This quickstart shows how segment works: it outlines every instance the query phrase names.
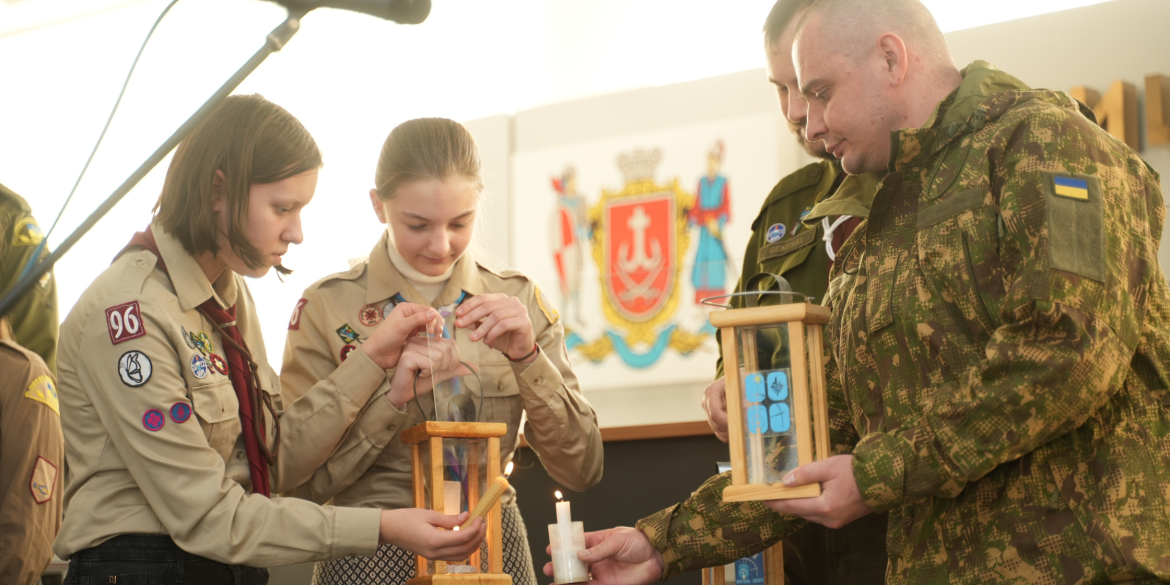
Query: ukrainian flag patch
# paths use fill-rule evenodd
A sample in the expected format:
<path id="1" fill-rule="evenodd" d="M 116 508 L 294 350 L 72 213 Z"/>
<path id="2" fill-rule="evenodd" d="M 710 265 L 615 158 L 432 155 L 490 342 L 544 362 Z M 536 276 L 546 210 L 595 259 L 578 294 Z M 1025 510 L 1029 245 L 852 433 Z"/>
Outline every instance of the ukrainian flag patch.
<path id="1" fill-rule="evenodd" d="M 1054 193 L 1059 196 L 1078 200 L 1089 201 L 1089 188 L 1087 180 L 1082 179 L 1058 176 L 1052 176 Z"/>

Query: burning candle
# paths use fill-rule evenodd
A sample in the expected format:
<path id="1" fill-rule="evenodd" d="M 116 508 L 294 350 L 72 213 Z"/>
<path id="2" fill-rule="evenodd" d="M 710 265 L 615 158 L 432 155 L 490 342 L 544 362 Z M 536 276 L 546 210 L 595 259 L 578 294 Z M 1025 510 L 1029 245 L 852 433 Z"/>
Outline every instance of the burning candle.
<path id="1" fill-rule="evenodd" d="M 548 525 L 555 584 L 579 583 L 589 580 L 586 564 L 576 556 L 578 552 L 585 549 L 584 531 L 582 522 L 573 522 L 571 518 L 570 503 L 563 500 L 563 496 L 559 490 L 555 492 L 558 501 L 556 505 L 557 523 Z"/>

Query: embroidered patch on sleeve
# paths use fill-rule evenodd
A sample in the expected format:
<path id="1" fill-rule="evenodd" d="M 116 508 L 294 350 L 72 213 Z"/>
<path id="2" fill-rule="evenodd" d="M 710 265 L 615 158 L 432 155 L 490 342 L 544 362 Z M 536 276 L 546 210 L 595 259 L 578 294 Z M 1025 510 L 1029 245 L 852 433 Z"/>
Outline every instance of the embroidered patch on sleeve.
<path id="1" fill-rule="evenodd" d="M 176 402 L 170 409 L 170 416 L 173 421 L 180 424 L 186 422 L 190 417 L 192 413 L 190 405 L 184 402 Z"/>
<path id="2" fill-rule="evenodd" d="M 375 304 L 368 304 L 359 309 L 359 322 L 367 326 L 377 326 L 383 319 L 382 309 Z"/>
<path id="3" fill-rule="evenodd" d="M 1106 240 L 1104 222 L 1104 201 L 1099 177 L 1088 175 L 1046 173 L 1044 180 L 1048 225 L 1048 252 L 1052 268 L 1069 272 L 1103 283 L 1106 276 Z"/>
<path id="4" fill-rule="evenodd" d="M 307 305 L 308 300 L 304 298 L 300 298 L 294 308 L 288 326 L 288 330 L 299 330 L 303 308 Z"/>
<path id="5" fill-rule="evenodd" d="M 137 300 L 105 309 L 106 321 L 111 342 L 115 345 L 125 341 L 141 337 L 146 334 L 144 323 L 142 322 L 140 308 Z"/>
<path id="6" fill-rule="evenodd" d="M 59 399 L 55 384 L 50 376 L 46 375 L 42 375 L 34 379 L 29 385 L 24 395 L 25 398 L 40 402 L 48 406 L 59 416 Z"/>
<path id="7" fill-rule="evenodd" d="M 537 285 L 535 288 L 535 298 L 538 306 L 550 324 L 556 323 L 559 318 L 559 314 Z"/>
<path id="8" fill-rule="evenodd" d="M 346 360 L 348 356 L 356 347 L 353 345 L 346 344 L 340 351 L 340 358 L 343 363 Z"/>
<path id="9" fill-rule="evenodd" d="M 336 332 L 343 342 L 347 344 L 351 344 L 358 340 L 359 336 L 347 323 L 337 329 Z"/>
<path id="10" fill-rule="evenodd" d="M 118 372 L 121 379 L 126 386 L 136 387 L 141 386 L 146 383 L 150 379 L 152 372 L 152 363 L 149 357 L 145 353 L 135 350 L 123 353 L 118 362 Z"/>
<path id="11" fill-rule="evenodd" d="M 43 239 L 43 233 L 34 219 L 27 217 L 19 220 L 15 226 L 12 246 L 30 246 L 39 244 Z"/>
<path id="12" fill-rule="evenodd" d="M 51 499 L 56 483 L 56 479 L 58 470 L 56 466 L 43 457 L 39 456 L 38 457 L 32 473 L 30 481 L 30 488 L 34 501 L 38 504 L 43 504 Z"/>
<path id="13" fill-rule="evenodd" d="M 142 423 L 145 428 L 150 431 L 155 432 L 163 428 L 165 424 L 165 418 L 162 413 L 162 412 L 156 409 L 149 409 L 144 414 L 142 418 Z"/>
<path id="14" fill-rule="evenodd" d="M 190 366 L 193 375 L 198 379 L 202 379 L 207 376 L 209 367 L 207 361 L 199 354 L 193 354 L 191 359 Z"/>

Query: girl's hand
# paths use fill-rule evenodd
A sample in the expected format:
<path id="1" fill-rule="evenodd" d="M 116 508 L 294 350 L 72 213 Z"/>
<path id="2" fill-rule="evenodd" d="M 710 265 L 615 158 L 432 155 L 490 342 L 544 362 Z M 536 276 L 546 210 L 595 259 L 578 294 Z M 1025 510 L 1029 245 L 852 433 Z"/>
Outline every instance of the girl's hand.
<path id="1" fill-rule="evenodd" d="M 452 530 L 466 520 L 468 513 L 463 512 L 456 516 L 448 516 L 431 510 L 408 508 L 382 511 L 379 532 L 379 544 L 391 544 L 432 560 L 458 561 L 467 559 L 474 552 L 478 551 L 485 534 L 484 522 L 479 518 L 465 531 Z"/>
<path id="2" fill-rule="evenodd" d="M 420 333 L 433 333 L 442 329 L 442 319 L 433 308 L 411 303 L 400 303 L 382 321 L 362 346 L 364 352 L 383 370 L 393 369 L 397 366 L 403 347 L 409 339 Z"/>
<path id="3" fill-rule="evenodd" d="M 452 378 L 471 374 L 473 372 L 460 362 L 460 355 L 454 339 L 414 337 L 407 341 L 403 349 L 396 369 L 390 383 L 391 389 L 387 392 L 386 397 L 394 407 L 400 410 L 415 394 L 415 374 L 418 373 L 417 392 L 420 396 L 432 391 L 435 385 Z"/>
<path id="4" fill-rule="evenodd" d="M 455 326 L 462 328 L 476 328 L 469 337 L 473 341 L 482 340 L 489 346 L 503 353 L 511 359 L 521 358 L 531 353 L 535 345 L 535 336 L 527 309 L 519 299 L 500 293 L 474 295 L 457 307 Z M 537 355 L 533 354 L 521 362 L 527 364 L 535 361 Z"/>

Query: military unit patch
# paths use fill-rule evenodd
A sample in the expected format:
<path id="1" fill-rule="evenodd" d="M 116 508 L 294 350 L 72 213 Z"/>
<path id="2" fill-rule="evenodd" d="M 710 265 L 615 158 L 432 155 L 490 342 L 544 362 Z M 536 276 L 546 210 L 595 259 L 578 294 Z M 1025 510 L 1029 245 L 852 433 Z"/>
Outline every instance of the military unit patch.
<path id="1" fill-rule="evenodd" d="M 344 324 L 336 330 L 336 332 L 343 342 L 350 345 L 359 339 L 358 335 L 348 324 Z"/>
<path id="2" fill-rule="evenodd" d="M 383 313 L 381 308 L 374 304 L 368 304 L 359 309 L 359 322 L 367 326 L 377 326 L 383 319 Z"/>
<path id="3" fill-rule="evenodd" d="M 190 366 L 192 372 L 195 377 L 202 380 L 208 374 L 208 364 L 201 354 L 194 354 L 191 359 Z"/>
<path id="4" fill-rule="evenodd" d="M 135 350 L 124 352 L 118 362 L 118 372 L 121 379 L 126 386 L 136 387 L 141 386 L 149 380 L 152 374 L 152 363 L 149 357 L 145 353 Z"/>
<path id="5" fill-rule="evenodd" d="M 34 379 L 29 385 L 24 395 L 25 398 L 31 399 L 42 403 L 50 407 L 56 414 L 60 415 L 59 406 L 59 399 L 53 379 L 47 375 L 43 375 Z"/>
<path id="6" fill-rule="evenodd" d="M 213 369 L 220 374 L 225 375 L 228 373 L 228 364 L 224 358 L 216 354 L 210 354 L 209 357 L 210 363 Z"/>
<path id="7" fill-rule="evenodd" d="M 49 501 L 52 497 L 58 471 L 56 466 L 43 457 L 38 456 L 37 461 L 30 479 L 30 488 L 34 501 L 38 504 L 42 504 Z"/>
<path id="8" fill-rule="evenodd" d="M 146 334 L 144 323 L 142 322 L 140 308 L 137 300 L 107 308 L 105 312 L 108 331 L 111 342 L 115 345 L 125 341 L 141 337 Z"/>
<path id="9" fill-rule="evenodd" d="M 190 405 L 184 402 L 176 402 L 170 409 L 170 416 L 173 421 L 180 424 L 186 422 L 190 417 L 192 413 Z"/>
<path id="10" fill-rule="evenodd" d="M 196 333 L 189 335 L 192 342 L 199 351 L 205 356 L 210 356 L 213 351 L 213 347 L 210 338 L 206 332 L 200 331 Z"/>
<path id="11" fill-rule="evenodd" d="M 161 411 L 154 409 L 149 409 L 144 414 L 142 418 L 142 423 L 145 428 L 150 431 L 155 432 L 164 427 L 165 419 Z"/>
<path id="12" fill-rule="evenodd" d="M 12 246 L 29 246 L 39 244 L 44 238 L 43 233 L 34 219 L 26 217 L 19 220 L 15 226 Z"/>
<path id="13" fill-rule="evenodd" d="M 353 345 L 345 345 L 340 351 L 340 358 L 343 363 L 346 360 L 348 356 L 356 347 Z"/>
<path id="14" fill-rule="evenodd" d="M 786 235 L 786 228 L 784 224 L 778 223 L 768 228 L 766 235 L 766 241 L 769 243 L 774 243 L 779 241 Z"/>
<path id="15" fill-rule="evenodd" d="M 300 322 L 303 309 L 307 304 L 307 299 L 301 297 L 298 301 L 290 318 L 288 326 L 288 330 L 299 330 Z"/>

